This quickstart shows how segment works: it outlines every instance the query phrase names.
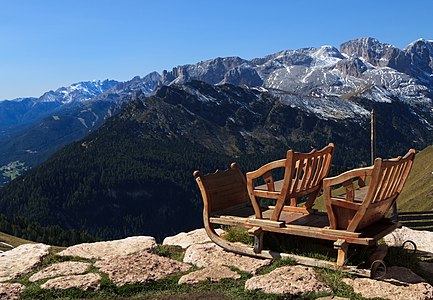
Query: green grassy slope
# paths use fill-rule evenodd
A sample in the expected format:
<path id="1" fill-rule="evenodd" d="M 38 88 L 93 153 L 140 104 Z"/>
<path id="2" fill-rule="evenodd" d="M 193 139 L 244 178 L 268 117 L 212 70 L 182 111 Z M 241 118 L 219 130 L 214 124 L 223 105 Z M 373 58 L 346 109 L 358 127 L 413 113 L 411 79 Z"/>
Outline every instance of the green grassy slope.
<path id="1" fill-rule="evenodd" d="M 7 234 L 0 232 L 0 242 L 3 242 L 13 246 L 16 247 L 22 244 L 30 243 L 34 243 L 33 242 L 23 239 Z M 4 251 L 9 250 L 10 250 L 10 248 L 0 244 L 0 250 Z"/>
<path id="2" fill-rule="evenodd" d="M 409 177 L 398 200 L 399 211 L 412 211 L 410 212 L 419 211 L 426 211 L 433 210 L 433 146 L 429 146 L 417 154 Z"/>

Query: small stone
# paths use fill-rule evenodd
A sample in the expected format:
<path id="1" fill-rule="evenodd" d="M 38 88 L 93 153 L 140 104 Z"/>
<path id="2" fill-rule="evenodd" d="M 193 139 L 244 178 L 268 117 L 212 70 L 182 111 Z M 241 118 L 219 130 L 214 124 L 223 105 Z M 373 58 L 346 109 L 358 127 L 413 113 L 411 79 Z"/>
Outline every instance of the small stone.
<path id="1" fill-rule="evenodd" d="M 241 275 L 233 271 L 229 268 L 225 266 L 218 266 L 214 267 L 209 267 L 184 275 L 179 279 L 178 284 L 196 284 L 203 281 L 219 282 L 223 279 L 240 279 Z"/>
<path id="2" fill-rule="evenodd" d="M 100 284 L 101 278 L 99 274 L 91 273 L 81 275 L 76 275 L 64 276 L 50 279 L 45 283 L 41 285 L 41 288 L 46 289 L 60 289 L 62 290 L 70 288 L 77 288 L 85 291 L 90 290 L 100 290 Z"/>
<path id="3" fill-rule="evenodd" d="M 9 280 L 18 278 L 24 275 L 29 273 L 33 270 L 39 266 L 43 258 L 49 254 L 50 246 L 42 244 L 23 244 L 11 250 L 1 253 L 0 254 L 0 282 L 8 281 Z"/>
<path id="4" fill-rule="evenodd" d="M 90 259 L 99 259 L 111 256 L 126 255 L 139 251 L 146 250 L 153 250 L 157 246 L 156 242 L 154 238 L 149 236 L 138 236 L 134 237 L 130 237 L 123 239 L 119 240 L 80 244 L 69 247 L 57 254 L 63 256 L 75 256 Z"/>
<path id="5" fill-rule="evenodd" d="M 0 283 L 0 299 L 5 300 L 18 300 L 20 299 L 20 295 L 25 288 L 25 286 L 21 284 L 17 283 Z"/>
<path id="6" fill-rule="evenodd" d="M 407 268 L 399 267 L 390 267 L 385 278 L 386 279 L 380 281 L 367 278 L 357 278 L 353 279 L 345 278 L 342 281 L 347 284 L 352 286 L 355 293 L 359 293 L 366 298 L 381 298 L 393 300 L 406 299 L 416 300 L 433 299 L 433 287 L 427 283 L 420 277 Z"/>
<path id="7" fill-rule="evenodd" d="M 30 282 L 34 282 L 40 280 L 54 277 L 70 275 L 76 275 L 85 273 L 91 265 L 90 263 L 80 262 L 68 261 L 56 263 L 32 275 L 29 279 Z"/>
<path id="8" fill-rule="evenodd" d="M 143 251 L 123 256 L 115 256 L 104 258 L 93 265 L 109 276 L 110 280 L 118 286 L 135 283 L 145 283 L 159 280 L 175 273 L 184 272 L 190 269 L 190 265 L 173 260 L 169 258 L 159 256 L 155 254 Z"/>
<path id="9" fill-rule="evenodd" d="M 261 259 L 244 256 L 230 252 L 224 251 L 224 249 L 215 244 L 211 243 L 207 244 L 195 244 L 190 246 L 186 251 L 183 262 L 194 264 L 198 267 L 209 267 L 222 266 L 222 265 L 235 267 L 241 270 L 254 274 L 259 268 L 270 264 L 271 260 L 267 259 Z"/>
<path id="10" fill-rule="evenodd" d="M 331 289 L 320 281 L 319 280 L 314 269 L 310 267 L 297 265 L 293 266 L 287 266 L 278 268 L 267 274 L 253 277 L 247 280 L 244 287 L 249 290 L 259 290 L 266 293 L 280 294 L 284 294 L 292 296 L 298 296 L 306 293 L 315 292 L 331 292 Z"/>
<path id="11" fill-rule="evenodd" d="M 211 241 L 206 232 L 204 228 L 200 228 L 202 229 L 197 229 L 186 233 L 182 232 L 174 236 L 168 237 L 166 237 L 163 241 L 163 245 L 172 245 L 179 246 L 185 249 L 192 245 L 193 244 L 197 244 L 211 242 Z M 216 233 L 220 234 L 224 233 L 224 230 L 220 229 L 216 229 Z"/>

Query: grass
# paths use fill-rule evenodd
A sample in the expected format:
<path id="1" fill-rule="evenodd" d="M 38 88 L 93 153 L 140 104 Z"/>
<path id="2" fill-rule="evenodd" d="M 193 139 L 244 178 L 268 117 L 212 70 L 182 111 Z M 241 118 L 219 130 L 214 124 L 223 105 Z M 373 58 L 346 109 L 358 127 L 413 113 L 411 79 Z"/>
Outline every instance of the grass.
<path id="1" fill-rule="evenodd" d="M 1 232 L 0 233 L 0 242 L 3 242 L 12 245 L 13 247 L 17 247 L 23 244 L 28 244 L 30 243 L 35 244 L 36 242 L 20 238 Z M 65 249 L 66 247 L 55 246 L 51 246 L 51 250 L 55 253 L 57 253 Z M 10 250 L 10 247 L 7 247 L 0 244 L 0 250 L 5 251 Z"/>
<path id="2" fill-rule="evenodd" d="M 399 210 L 415 212 L 420 211 L 429 211 L 433 210 L 433 187 L 433 146 L 429 146 L 420 152 L 416 154 L 413 166 L 409 177 L 398 199 Z"/>
<path id="3" fill-rule="evenodd" d="M 253 237 L 248 235 L 248 229 L 238 226 L 231 226 L 227 228 L 225 228 L 226 232 L 223 237 L 228 241 L 233 242 L 240 242 L 248 245 L 252 245 L 253 243 Z"/>
<path id="4" fill-rule="evenodd" d="M 16 247 L 20 245 L 30 243 L 34 243 L 34 242 L 16 237 L 5 233 L 0 232 L 0 241 L 8 244 L 14 246 L 12 247 Z M 10 247 L 5 246 L 0 244 L 0 250 L 5 251 L 10 250 Z"/>
<path id="5" fill-rule="evenodd" d="M 185 254 L 185 249 L 179 246 L 167 245 L 158 245 L 154 253 L 160 256 L 166 257 L 182 262 Z"/>

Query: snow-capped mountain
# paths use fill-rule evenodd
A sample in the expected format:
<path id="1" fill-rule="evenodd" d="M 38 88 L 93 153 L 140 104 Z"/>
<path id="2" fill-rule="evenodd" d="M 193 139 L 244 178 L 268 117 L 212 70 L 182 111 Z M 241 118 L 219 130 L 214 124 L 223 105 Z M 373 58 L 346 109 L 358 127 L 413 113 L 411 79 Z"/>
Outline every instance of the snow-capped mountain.
<path id="1" fill-rule="evenodd" d="M 88 81 L 84 82 L 75 83 L 67 87 L 61 87 L 54 91 L 49 91 L 43 94 L 36 102 L 59 102 L 62 104 L 68 104 L 76 102 L 83 102 L 91 99 L 99 95 L 115 85 L 119 83 L 114 80 L 107 80 L 109 79 L 103 81 L 99 80 Z"/>
<path id="2" fill-rule="evenodd" d="M 431 116 L 433 105 L 433 41 L 419 40 L 412 43 L 404 49 L 400 49 L 372 38 L 361 38 L 343 43 L 339 50 L 332 46 L 324 46 L 317 48 L 306 48 L 295 50 L 286 50 L 261 58 L 246 60 L 237 57 L 217 58 L 191 65 L 179 66 L 170 71 L 163 71 L 161 82 L 166 85 L 185 82 L 193 79 L 215 84 L 229 83 L 264 88 L 293 102 L 295 106 L 309 110 L 326 118 L 330 117 L 329 111 L 342 110 L 333 115 L 361 118 L 366 116 L 365 110 L 357 106 L 355 102 L 343 105 L 343 100 L 359 97 L 377 102 L 403 102 L 409 104 L 420 117 L 426 119 L 426 125 L 433 129 L 433 120 Z M 350 113 L 345 109 L 351 106 Z"/>

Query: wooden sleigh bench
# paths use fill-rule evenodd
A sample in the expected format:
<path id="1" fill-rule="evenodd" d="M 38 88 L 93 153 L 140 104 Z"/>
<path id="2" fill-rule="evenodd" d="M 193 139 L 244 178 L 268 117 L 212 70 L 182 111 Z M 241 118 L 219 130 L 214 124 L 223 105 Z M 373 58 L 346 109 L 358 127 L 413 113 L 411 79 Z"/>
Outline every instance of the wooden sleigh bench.
<path id="1" fill-rule="evenodd" d="M 343 269 L 367 276 L 371 275 L 369 270 L 359 271 L 345 264 L 350 243 L 367 246 L 377 246 L 378 240 L 394 230 L 399 225 L 386 218 L 386 214 L 397 198 L 409 174 L 416 151 L 411 149 L 405 156 L 386 160 L 377 158 L 373 166 L 349 171 L 335 177 L 325 179 L 328 173 L 332 158 L 334 146 L 331 144 L 321 150 L 308 153 L 299 153 L 289 150 L 285 159 L 270 163 L 244 176 L 234 162 L 229 169 L 202 176 L 198 170 L 193 173 L 201 192 L 204 204 L 203 217 L 206 232 L 212 241 L 229 251 L 262 258 L 291 258 L 302 264 Z M 333 241 L 338 253 L 336 262 L 326 261 L 263 249 L 263 235 L 267 232 L 278 233 Z M 219 225 L 244 226 L 254 238 L 254 246 L 228 241 L 216 233 L 214 227 Z M 319 212 L 312 208 L 315 200 L 323 186 L 324 198 L 327 213 Z M 257 198 L 273 198 L 276 204 L 262 209 Z M 284 179 L 275 182 L 271 172 L 277 168 L 284 168 Z M 341 184 L 345 192 L 343 195 L 335 196 L 331 188 Z M 305 203 L 298 207 L 298 197 L 306 199 Z M 260 176 L 265 184 L 254 184 Z"/>

